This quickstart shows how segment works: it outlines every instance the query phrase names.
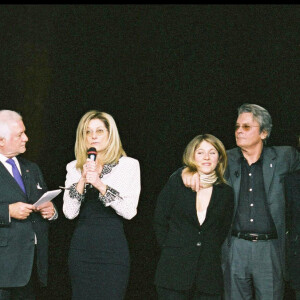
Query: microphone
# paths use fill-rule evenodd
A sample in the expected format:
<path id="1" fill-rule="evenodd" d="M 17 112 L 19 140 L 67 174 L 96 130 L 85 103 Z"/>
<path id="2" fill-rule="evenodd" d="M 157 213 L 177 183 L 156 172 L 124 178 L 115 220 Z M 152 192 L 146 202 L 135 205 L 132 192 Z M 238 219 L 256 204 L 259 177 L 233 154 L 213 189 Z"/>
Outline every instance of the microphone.
<path id="1" fill-rule="evenodd" d="M 87 150 L 87 154 L 88 158 L 92 160 L 93 161 L 95 161 L 96 160 L 97 152 L 96 148 L 92 147 Z M 88 184 L 87 187 L 90 188 L 88 189 L 93 188 L 92 184 Z"/>
<path id="2" fill-rule="evenodd" d="M 234 173 L 236 177 L 239 177 L 239 172 L 238 171 L 234 171 L 236 172 Z"/>
<path id="3" fill-rule="evenodd" d="M 96 148 L 92 147 L 88 149 L 87 152 L 88 158 L 92 160 L 93 161 L 97 160 L 96 159 L 97 153 Z"/>

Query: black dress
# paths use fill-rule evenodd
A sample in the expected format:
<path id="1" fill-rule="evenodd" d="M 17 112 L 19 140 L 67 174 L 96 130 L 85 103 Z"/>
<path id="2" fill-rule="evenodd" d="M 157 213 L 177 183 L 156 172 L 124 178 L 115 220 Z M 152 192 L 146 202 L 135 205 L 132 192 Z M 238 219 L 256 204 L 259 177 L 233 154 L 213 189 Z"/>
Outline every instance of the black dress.
<path id="1" fill-rule="evenodd" d="M 93 188 L 87 191 L 84 202 L 82 203 L 78 220 L 71 242 L 69 257 L 69 266 L 72 288 L 72 300 L 95 300 L 99 299 L 120 300 L 124 298 L 128 281 L 130 265 L 128 245 L 123 228 L 123 222 L 121 217 L 110 207 L 105 207 L 99 199 L 99 192 Z"/>

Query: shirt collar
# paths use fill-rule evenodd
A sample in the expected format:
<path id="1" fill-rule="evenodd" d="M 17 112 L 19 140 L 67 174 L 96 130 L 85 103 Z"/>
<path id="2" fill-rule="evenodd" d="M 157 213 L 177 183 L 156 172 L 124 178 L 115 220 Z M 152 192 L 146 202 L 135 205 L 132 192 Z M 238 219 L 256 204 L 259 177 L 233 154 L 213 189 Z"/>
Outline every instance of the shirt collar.
<path id="1" fill-rule="evenodd" d="M 257 163 L 259 162 L 260 164 L 263 160 L 264 152 L 265 152 L 265 148 L 263 147 L 261 154 L 259 158 L 256 162 Z M 240 163 L 244 160 L 246 160 L 245 157 L 244 157 L 242 152 L 240 148 L 238 149 L 239 151 L 240 158 L 239 156 Z"/>
<path id="2" fill-rule="evenodd" d="M 5 166 L 5 164 L 8 165 L 10 165 L 6 162 L 9 158 L 0 153 L 0 162 L 2 162 Z M 16 157 L 12 157 L 13 160 L 15 161 L 16 165 L 20 171 L 20 166 L 18 161 Z"/>

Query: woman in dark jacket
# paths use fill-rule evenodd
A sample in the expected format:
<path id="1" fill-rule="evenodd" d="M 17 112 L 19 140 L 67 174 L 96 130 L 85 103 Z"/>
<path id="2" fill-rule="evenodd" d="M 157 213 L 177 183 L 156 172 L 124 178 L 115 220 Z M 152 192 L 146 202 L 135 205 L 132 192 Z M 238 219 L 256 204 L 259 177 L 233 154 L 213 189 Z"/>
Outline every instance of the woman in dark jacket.
<path id="1" fill-rule="evenodd" d="M 173 174 L 159 195 L 155 213 L 154 225 L 157 238 L 161 251 L 161 256 L 156 270 L 155 281 L 159 300 L 178 299 L 221 299 L 223 288 L 223 279 L 221 265 L 221 246 L 225 239 L 230 227 L 233 211 L 233 189 L 227 185 L 223 176 L 227 165 L 227 158 L 225 148 L 221 141 L 212 135 L 207 134 L 197 136 L 188 144 L 184 152 L 183 159 L 184 164 L 192 171 L 198 171 L 202 188 L 197 193 L 184 186 L 180 171 Z"/>

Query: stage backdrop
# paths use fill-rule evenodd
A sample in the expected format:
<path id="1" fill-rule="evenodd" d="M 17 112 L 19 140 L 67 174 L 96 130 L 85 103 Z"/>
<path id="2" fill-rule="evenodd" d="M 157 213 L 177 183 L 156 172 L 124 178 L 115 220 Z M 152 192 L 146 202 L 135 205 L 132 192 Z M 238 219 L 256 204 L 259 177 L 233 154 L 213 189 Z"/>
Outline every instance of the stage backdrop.
<path id="1" fill-rule="evenodd" d="M 269 144 L 274 145 L 296 145 L 296 135 L 300 134 L 299 115 L 299 23 L 300 7 L 295 5 L 27 5 L 0 5 L 0 109 L 17 110 L 23 115 L 29 138 L 28 147 L 25 157 L 35 161 L 41 166 L 50 190 L 64 184 L 67 163 L 74 159 L 75 132 L 80 117 L 88 110 L 95 109 L 112 114 L 118 125 L 124 147 L 128 155 L 139 160 L 141 167 L 142 189 L 137 217 L 124 223 L 131 251 L 131 275 L 126 300 L 141 299 L 156 299 L 153 282 L 154 273 L 159 253 L 153 231 L 153 214 L 158 194 L 172 172 L 182 165 L 181 159 L 184 148 L 194 136 L 203 133 L 211 133 L 222 139 L 227 149 L 235 146 L 233 127 L 236 119 L 237 107 L 244 103 L 256 103 L 268 109 L 272 116 L 274 125 Z M 62 197 L 58 196 L 54 201 L 59 210 L 59 219 L 51 226 L 50 239 L 50 268 L 49 285 L 43 299 L 70 299 L 71 292 L 67 266 L 67 258 L 70 240 L 75 223 L 64 218 L 62 211 Z"/>

